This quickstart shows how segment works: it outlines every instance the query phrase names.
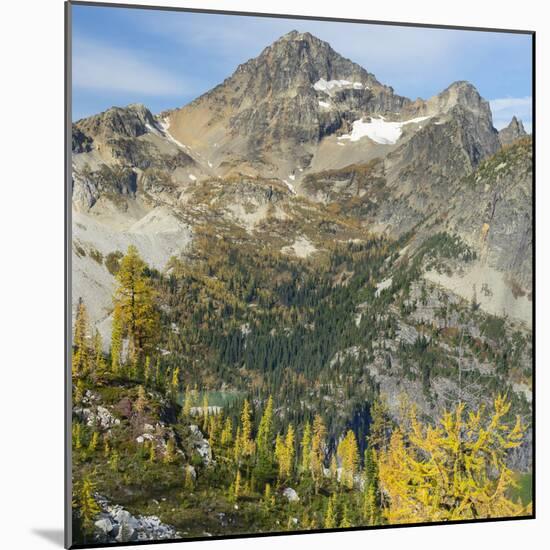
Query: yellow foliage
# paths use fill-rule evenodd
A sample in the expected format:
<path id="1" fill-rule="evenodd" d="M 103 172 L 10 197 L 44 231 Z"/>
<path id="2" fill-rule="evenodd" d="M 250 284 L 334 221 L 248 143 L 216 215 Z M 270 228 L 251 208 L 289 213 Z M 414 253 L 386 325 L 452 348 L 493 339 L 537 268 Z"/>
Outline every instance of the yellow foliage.
<path id="1" fill-rule="evenodd" d="M 295 450 L 294 445 L 295 432 L 292 424 L 289 424 L 284 440 L 278 435 L 277 435 L 275 447 L 275 457 L 279 466 L 279 479 L 283 480 L 289 478 L 292 473 Z"/>
<path id="2" fill-rule="evenodd" d="M 225 447 L 231 443 L 233 434 L 233 426 L 231 418 L 227 417 L 225 421 L 222 433 L 221 434 L 221 445 Z"/>
<path id="3" fill-rule="evenodd" d="M 113 332 L 120 332 L 120 334 L 114 334 L 118 348 L 121 336 L 127 336 L 129 340 L 129 350 L 130 358 L 139 357 L 145 352 L 151 349 L 155 339 L 158 335 L 158 314 L 154 305 L 155 292 L 145 272 L 147 265 L 140 257 L 135 246 L 129 246 L 127 253 L 120 262 L 120 268 L 116 275 L 118 286 L 113 297 L 114 313 L 117 323 L 113 325 Z"/>
<path id="4" fill-rule="evenodd" d="M 324 462 L 326 444 L 325 440 L 327 433 L 326 428 L 320 415 L 316 415 L 313 424 L 313 435 L 311 444 L 310 465 L 310 469 L 317 489 L 323 478 L 324 472 Z"/>
<path id="5" fill-rule="evenodd" d="M 140 414 L 144 412 L 147 405 L 147 397 L 144 388 L 140 385 L 138 388 L 138 395 L 135 404 L 135 408 L 136 412 L 140 413 Z"/>
<path id="6" fill-rule="evenodd" d="M 85 477 L 75 488 L 76 490 L 76 494 L 72 504 L 79 512 L 83 525 L 86 530 L 90 530 L 97 516 L 101 511 L 99 506 L 95 500 L 94 495 L 96 488 L 94 484 L 89 477 Z"/>
<path id="7" fill-rule="evenodd" d="M 72 372 L 73 378 L 87 373 L 90 367 L 89 332 L 88 314 L 85 306 L 83 302 L 79 301 L 75 320 L 75 324 L 73 334 Z"/>
<path id="8" fill-rule="evenodd" d="M 247 399 L 245 399 L 241 415 L 240 438 L 239 446 L 241 456 L 251 456 L 254 452 L 255 448 L 255 444 L 252 438 L 252 427 L 251 410 L 250 405 Z"/>
<path id="9" fill-rule="evenodd" d="M 305 423 L 302 440 L 300 444 L 302 450 L 302 454 L 301 467 L 303 472 L 308 472 L 310 468 L 311 456 L 311 427 L 309 421 Z"/>
<path id="10" fill-rule="evenodd" d="M 524 434 L 524 428 L 519 417 L 510 425 L 505 419 L 511 405 L 504 397 L 500 396 L 495 399 L 492 409 L 466 413 L 463 403 L 450 412 L 445 412 L 437 426 L 425 425 L 418 419 L 414 410 L 409 411 L 409 429 L 405 432 L 398 429 L 393 432 L 388 449 L 380 451 L 379 470 L 381 490 L 387 503 L 384 513 L 389 524 L 519 516 L 529 513 L 529 509 L 513 501 L 507 496 L 510 487 L 514 486 L 513 474 L 506 463 L 507 450 L 520 445 Z"/>
<path id="11" fill-rule="evenodd" d="M 329 529 L 334 529 L 337 525 L 337 516 L 335 495 L 331 495 L 328 500 L 327 507 L 324 518 L 324 528 Z"/>
<path id="12" fill-rule="evenodd" d="M 352 489 L 354 484 L 354 477 L 358 470 L 359 464 L 359 452 L 357 443 L 354 432 L 349 429 L 344 439 L 338 445 L 337 453 L 340 460 L 342 469 L 341 473 L 340 482 L 350 489 Z"/>

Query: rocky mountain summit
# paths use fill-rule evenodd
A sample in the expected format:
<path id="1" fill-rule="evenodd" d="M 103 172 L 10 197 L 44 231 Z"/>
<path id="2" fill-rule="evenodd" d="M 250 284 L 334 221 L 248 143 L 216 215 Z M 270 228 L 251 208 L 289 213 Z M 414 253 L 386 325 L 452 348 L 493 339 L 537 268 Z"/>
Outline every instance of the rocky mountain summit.
<path id="1" fill-rule="evenodd" d="M 399 111 L 411 101 L 394 93 L 393 89 L 378 82 L 374 76 L 358 65 L 336 53 L 329 44 L 309 34 L 292 31 L 262 51 L 260 55 L 239 66 L 231 77 L 187 106 L 171 112 L 168 116 L 172 133 L 180 141 L 214 153 L 214 162 L 223 171 L 229 170 L 237 163 L 267 175 L 280 175 L 290 168 L 307 168 L 317 145 L 325 136 L 348 129 L 352 122 L 366 113 L 381 113 Z"/>
<path id="2" fill-rule="evenodd" d="M 509 145 L 518 139 L 526 135 L 526 132 L 523 125 L 522 121 L 517 119 L 516 116 L 513 116 L 511 121 L 508 126 L 499 131 L 499 138 L 502 145 Z"/>

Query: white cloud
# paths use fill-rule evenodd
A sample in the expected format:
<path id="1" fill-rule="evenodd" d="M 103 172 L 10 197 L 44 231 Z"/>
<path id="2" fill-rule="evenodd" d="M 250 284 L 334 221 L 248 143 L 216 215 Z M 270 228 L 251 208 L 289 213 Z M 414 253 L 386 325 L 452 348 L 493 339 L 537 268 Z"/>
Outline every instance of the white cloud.
<path id="1" fill-rule="evenodd" d="M 189 91 L 190 86 L 179 78 L 156 66 L 142 54 L 136 51 L 127 50 L 116 47 L 82 36 L 75 36 L 73 43 L 73 84 L 75 88 L 99 91 L 122 92 L 154 96 L 165 96 L 180 95 Z"/>
<path id="2" fill-rule="evenodd" d="M 516 98 L 512 97 L 493 99 L 489 101 L 493 116 L 493 123 L 496 129 L 501 129 L 508 125 L 514 115 L 523 122 L 527 132 L 531 132 L 532 122 L 532 98 L 529 96 Z"/>

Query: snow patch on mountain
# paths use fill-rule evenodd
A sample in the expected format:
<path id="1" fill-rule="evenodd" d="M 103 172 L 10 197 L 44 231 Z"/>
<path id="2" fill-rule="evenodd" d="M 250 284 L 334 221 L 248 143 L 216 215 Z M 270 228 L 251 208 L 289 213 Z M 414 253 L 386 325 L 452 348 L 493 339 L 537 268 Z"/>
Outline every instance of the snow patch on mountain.
<path id="1" fill-rule="evenodd" d="M 296 193 L 295 186 L 288 181 L 284 179 L 282 180 L 291 192 L 291 193 L 295 195 Z M 295 178 L 290 178 L 293 179 Z"/>
<path id="2" fill-rule="evenodd" d="M 364 137 L 368 137 L 375 142 L 382 144 L 394 144 L 398 141 L 402 134 L 402 129 L 404 125 L 419 123 L 430 118 L 429 116 L 414 118 L 406 121 L 396 122 L 388 122 L 382 116 L 378 118 L 372 118 L 367 121 L 360 119 L 353 122 L 352 133 L 338 137 L 339 140 L 349 140 L 353 142 L 358 141 Z"/>
<path id="3" fill-rule="evenodd" d="M 318 91 L 324 92 L 330 95 L 334 90 L 346 88 L 361 89 L 363 88 L 363 84 L 360 82 L 352 82 L 348 80 L 332 80 L 328 81 L 322 78 L 313 84 L 314 89 Z"/>
<path id="4" fill-rule="evenodd" d="M 145 123 L 145 127 L 146 127 L 148 131 L 158 136 L 162 136 L 162 132 L 156 127 L 148 123 Z"/>
<path id="5" fill-rule="evenodd" d="M 159 124 L 162 130 L 162 132 L 167 139 L 177 145 L 177 146 L 186 150 L 188 149 L 188 147 L 174 138 L 170 133 L 169 130 L 170 126 L 169 119 L 166 117 L 163 121 L 159 122 Z"/>

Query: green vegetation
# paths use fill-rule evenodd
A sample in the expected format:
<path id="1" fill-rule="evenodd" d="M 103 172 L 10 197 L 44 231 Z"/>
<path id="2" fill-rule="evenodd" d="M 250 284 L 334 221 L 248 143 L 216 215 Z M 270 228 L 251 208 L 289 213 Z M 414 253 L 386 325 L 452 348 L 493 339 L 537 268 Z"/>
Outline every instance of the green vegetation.
<path id="1" fill-rule="evenodd" d="M 460 260 L 464 262 L 469 262 L 474 261 L 477 257 L 476 252 L 471 249 L 459 236 L 449 234 L 445 232 L 440 232 L 430 237 L 424 241 L 420 252 L 427 261 L 426 266 L 427 270 L 435 270 L 439 272 L 449 272 L 449 267 L 444 260 L 451 259 Z"/>
<path id="2" fill-rule="evenodd" d="M 99 264 L 102 265 L 103 261 L 103 254 L 94 248 L 91 248 L 89 252 L 90 257 Z"/>
<path id="3" fill-rule="evenodd" d="M 531 171 L 530 163 L 532 158 L 532 149 L 533 145 L 531 136 L 524 136 L 513 143 L 509 145 L 505 145 L 493 155 L 482 161 L 476 170 L 464 179 L 465 182 L 474 187 L 483 184 L 487 184 L 494 185 L 504 176 L 518 173 L 518 166 L 525 166 L 525 170 Z M 526 159 L 529 161 L 527 164 Z"/>
<path id="4" fill-rule="evenodd" d="M 117 274 L 120 267 L 120 261 L 124 255 L 121 251 L 116 251 L 114 252 L 110 252 L 105 258 L 105 265 L 111 275 L 115 276 Z"/>
<path id="5" fill-rule="evenodd" d="M 510 488 L 509 495 L 511 499 L 524 503 L 528 503 L 532 502 L 533 477 L 533 473 L 516 473 L 514 476 L 515 485 Z"/>
<path id="6" fill-rule="evenodd" d="M 84 302 L 79 303 L 74 327 L 73 370 L 74 394 L 73 439 L 75 528 L 85 542 L 91 540 L 97 510 L 89 496 L 98 493 L 136 514 L 155 515 L 185 536 L 277 531 L 528 514 L 530 501 L 526 490 L 513 488 L 518 475 L 507 467 L 508 451 L 522 445 L 528 426 L 518 418 L 527 414 L 530 405 L 511 391 L 506 399 L 500 396 L 511 381 L 525 382 L 524 357 L 529 354 L 527 339 L 502 321 L 436 294 L 418 279 L 425 261 L 468 255 L 464 244 L 452 236 L 440 233 L 424 243 L 412 258 L 398 256 L 408 237 L 394 243 L 382 238 L 335 244 L 326 254 L 307 262 L 205 233 L 197 237 L 188 262 L 172 259 L 166 274 L 150 269 L 132 246 L 122 258 L 114 253 L 106 257 L 116 274 L 111 351 L 103 355 L 100 334 L 91 332 Z M 403 394 L 399 411 L 391 410 L 380 391 L 380 375 L 419 384 L 415 399 L 429 403 L 423 410 Z M 417 321 L 413 315 L 430 300 L 437 300 L 434 318 L 445 323 Z M 86 421 L 100 404 L 112 416 L 102 423 Z M 461 368 L 465 356 L 469 361 L 495 366 L 490 372 Z M 444 477 L 434 472 L 432 457 L 443 458 Z M 479 337 L 455 326 L 479 326 Z M 391 276 L 391 286 L 378 293 L 379 283 Z M 442 395 L 436 390 L 443 379 L 450 389 Z M 413 337 L 403 337 L 405 320 Z"/>

